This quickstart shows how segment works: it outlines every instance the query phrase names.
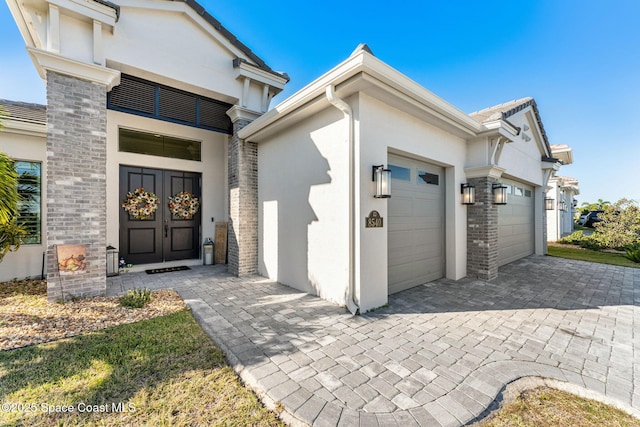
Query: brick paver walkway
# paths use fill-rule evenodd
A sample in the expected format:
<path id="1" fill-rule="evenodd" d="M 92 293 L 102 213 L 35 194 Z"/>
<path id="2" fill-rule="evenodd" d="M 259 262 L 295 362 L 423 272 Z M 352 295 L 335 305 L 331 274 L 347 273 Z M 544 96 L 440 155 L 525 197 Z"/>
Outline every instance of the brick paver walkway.
<path id="1" fill-rule="evenodd" d="M 388 307 L 355 317 L 331 303 L 259 277 L 240 279 L 228 275 L 222 267 L 197 267 L 185 272 L 153 275 L 129 274 L 109 279 L 111 293 L 130 287 L 174 288 L 184 298 L 207 333 L 225 351 L 231 364 L 268 404 L 282 403 L 288 422 L 326 426 L 389 425 L 458 426 L 474 420 L 486 410 L 506 384 L 523 377 L 532 376 L 560 380 L 596 392 L 632 410 L 640 410 L 640 332 L 640 283 L 640 270 L 546 257 L 532 256 L 501 268 L 499 278 L 490 282 L 468 279 L 455 282 L 443 279 L 391 296 Z"/>

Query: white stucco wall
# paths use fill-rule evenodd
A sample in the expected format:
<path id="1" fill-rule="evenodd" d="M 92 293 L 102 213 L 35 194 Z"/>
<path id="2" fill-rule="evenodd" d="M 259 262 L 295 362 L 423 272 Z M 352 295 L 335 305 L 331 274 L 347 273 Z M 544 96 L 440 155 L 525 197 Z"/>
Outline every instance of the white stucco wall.
<path id="1" fill-rule="evenodd" d="M 466 276 L 466 207 L 460 203 L 459 192 L 460 185 L 464 180 L 464 165 L 466 149 L 466 141 L 361 92 L 357 109 L 359 117 L 357 140 L 359 139 L 360 193 L 357 199 L 358 205 L 358 230 L 360 234 L 357 269 L 357 293 L 362 312 L 380 306 L 387 302 L 387 226 L 381 229 L 365 227 L 364 219 L 371 210 L 377 210 L 383 218 L 387 218 L 387 200 L 373 198 L 373 184 L 371 180 L 371 166 L 386 163 L 389 153 L 407 156 L 425 162 L 445 167 L 445 266 L 446 277 L 456 280 Z M 393 197 L 393 185 L 390 196 Z"/>
<path id="2" fill-rule="evenodd" d="M 349 270 L 348 219 L 348 160 L 347 123 L 337 109 L 327 107 L 320 112 L 288 128 L 285 133 L 281 133 L 260 142 L 258 147 L 259 217 L 259 273 L 287 285 L 340 304 L 345 304 Z"/>
<path id="3" fill-rule="evenodd" d="M 132 2 L 121 5 L 121 15 L 114 34 L 105 37 L 105 54 L 108 63 L 114 62 L 133 67 L 148 73 L 160 75 L 179 82 L 184 82 L 214 92 L 207 95 L 233 103 L 242 97 L 243 81 L 236 78 L 236 72 L 232 66 L 232 61 L 238 52 L 231 52 L 209 33 L 190 19 L 186 14 L 180 13 L 179 9 L 189 7 L 178 3 L 166 7 L 177 11 L 162 11 L 133 7 Z M 247 108 L 260 112 L 261 89 L 258 85 L 251 85 Z M 154 80 L 151 76 L 139 75 Z M 181 89 L 189 90 L 187 85 Z"/>
<path id="4" fill-rule="evenodd" d="M 24 244 L 15 252 L 8 253 L 0 263 L 0 281 L 6 281 L 16 278 L 39 277 L 42 271 L 43 253 L 46 249 L 46 233 L 44 227 L 46 223 L 46 193 L 45 189 L 46 181 L 46 138 L 45 129 L 43 124 L 41 135 L 25 134 L 15 131 L 8 126 L 0 134 L 0 150 L 16 160 L 41 162 L 41 177 L 42 181 L 41 206 L 42 238 L 41 244 Z"/>
<path id="5" fill-rule="evenodd" d="M 203 241 L 210 236 L 213 240 L 215 224 L 210 220 L 214 217 L 216 222 L 228 220 L 227 171 L 227 149 L 228 135 L 205 130 L 108 110 L 107 115 L 107 235 L 107 243 L 119 248 L 119 212 L 121 201 L 119 197 L 119 166 L 123 165 L 182 171 L 197 172 L 202 174 L 202 235 Z M 118 136 L 120 127 L 129 129 L 200 141 L 202 142 L 202 162 L 123 152 L 118 151 Z"/>
<path id="6" fill-rule="evenodd" d="M 535 186 L 539 186 L 543 185 L 543 172 L 541 168 L 541 158 L 543 154 L 539 144 L 534 135 L 535 124 L 532 120 L 532 110 L 528 108 L 509 117 L 508 119 L 514 126 L 522 128 L 520 135 L 514 137 L 514 141 L 506 144 L 502 152 L 498 165 L 499 166 L 506 169 L 504 175 L 509 177 Z M 523 129 L 525 125 L 530 128 L 526 131 Z M 529 136 L 531 138 L 528 142 L 525 136 Z"/>

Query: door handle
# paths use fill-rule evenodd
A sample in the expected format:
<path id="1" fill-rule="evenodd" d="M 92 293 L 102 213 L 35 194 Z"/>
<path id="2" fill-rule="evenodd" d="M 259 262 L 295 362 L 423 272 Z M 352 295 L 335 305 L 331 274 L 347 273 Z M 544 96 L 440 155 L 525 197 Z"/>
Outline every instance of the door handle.
<path id="1" fill-rule="evenodd" d="M 168 229 L 169 231 L 168 221 L 165 221 L 164 227 L 165 235 L 164 237 L 167 238 L 168 236 Z"/>

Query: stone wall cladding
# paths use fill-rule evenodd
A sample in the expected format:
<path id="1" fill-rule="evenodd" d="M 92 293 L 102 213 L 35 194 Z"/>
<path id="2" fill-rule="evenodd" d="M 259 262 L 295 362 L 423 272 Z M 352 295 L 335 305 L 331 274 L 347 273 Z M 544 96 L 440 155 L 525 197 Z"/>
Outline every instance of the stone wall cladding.
<path id="1" fill-rule="evenodd" d="M 106 86 L 54 72 L 47 71 L 47 219 L 46 223 L 47 243 L 47 294 L 50 301 L 66 298 L 106 294 Z M 74 275 L 58 275 L 56 246 L 86 244 L 87 260 L 86 273 Z"/>
<path id="2" fill-rule="evenodd" d="M 228 157 L 229 207 L 228 271 L 240 277 L 257 273 L 258 252 L 258 145 L 238 139 L 237 133 L 251 121 L 240 119 L 233 123 L 233 135 L 229 142 Z"/>
<path id="3" fill-rule="evenodd" d="M 467 215 L 467 276 L 486 280 L 490 280 L 496 278 L 498 274 L 498 206 L 493 204 L 492 185 L 495 181 L 489 178 L 468 179 L 470 184 L 475 185 L 476 203 L 468 206 Z"/>

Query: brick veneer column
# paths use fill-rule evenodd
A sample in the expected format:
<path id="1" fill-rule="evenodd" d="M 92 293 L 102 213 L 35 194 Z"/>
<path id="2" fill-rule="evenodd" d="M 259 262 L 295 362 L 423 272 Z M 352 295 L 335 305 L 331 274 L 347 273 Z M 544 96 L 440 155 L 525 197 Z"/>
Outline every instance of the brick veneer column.
<path id="1" fill-rule="evenodd" d="M 498 276 L 498 206 L 493 204 L 492 185 L 496 181 L 490 178 L 472 178 L 467 181 L 475 186 L 476 204 L 468 206 L 467 215 L 467 276 L 486 280 L 490 280 Z"/>
<path id="2" fill-rule="evenodd" d="M 234 117 L 233 128 L 233 135 L 229 143 L 228 155 L 229 215 L 228 262 L 228 271 L 238 276 L 244 276 L 257 273 L 258 253 L 258 148 L 256 143 L 247 142 L 239 139 L 237 135 L 240 130 L 252 121 L 245 118 Z"/>
<path id="3" fill-rule="evenodd" d="M 106 86 L 47 70 L 47 219 L 46 223 L 47 243 L 47 291 L 50 302 L 63 297 L 99 295 L 106 293 Z M 56 246 L 82 244 L 86 245 L 87 259 L 86 273 L 60 276 L 58 272 Z"/>

